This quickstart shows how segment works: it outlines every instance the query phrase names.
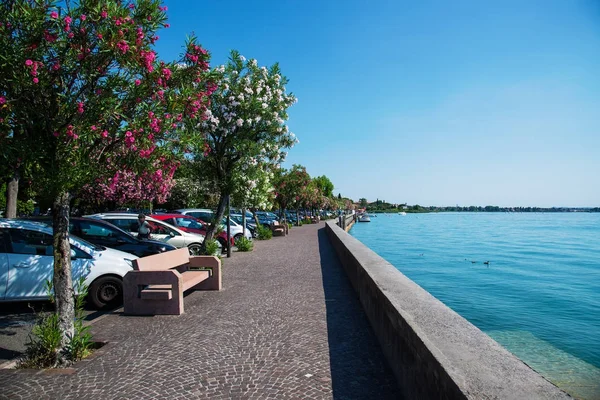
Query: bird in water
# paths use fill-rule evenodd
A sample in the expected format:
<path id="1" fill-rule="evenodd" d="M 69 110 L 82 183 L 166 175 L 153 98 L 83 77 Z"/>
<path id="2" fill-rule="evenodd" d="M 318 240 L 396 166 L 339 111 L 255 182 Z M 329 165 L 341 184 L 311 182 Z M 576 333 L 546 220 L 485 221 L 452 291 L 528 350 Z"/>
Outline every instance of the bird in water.
<path id="1" fill-rule="evenodd" d="M 482 264 L 489 265 L 490 263 L 490 261 L 486 261 Z"/>

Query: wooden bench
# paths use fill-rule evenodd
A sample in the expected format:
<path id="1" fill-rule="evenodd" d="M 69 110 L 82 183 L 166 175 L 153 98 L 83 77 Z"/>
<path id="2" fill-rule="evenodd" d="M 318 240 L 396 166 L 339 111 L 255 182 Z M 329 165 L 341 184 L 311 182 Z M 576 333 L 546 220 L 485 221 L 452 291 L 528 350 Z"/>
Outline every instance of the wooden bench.
<path id="1" fill-rule="evenodd" d="M 269 225 L 272 232 L 274 236 L 284 236 L 289 233 L 288 232 L 288 228 L 287 224 L 281 224 L 277 221 L 272 221 L 270 225 Z"/>
<path id="2" fill-rule="evenodd" d="M 190 256 L 187 247 L 133 260 L 133 270 L 127 273 L 123 280 L 124 313 L 132 315 L 147 315 L 162 314 L 179 315 L 184 313 L 183 293 L 188 290 L 221 290 L 221 261 L 215 256 Z"/>

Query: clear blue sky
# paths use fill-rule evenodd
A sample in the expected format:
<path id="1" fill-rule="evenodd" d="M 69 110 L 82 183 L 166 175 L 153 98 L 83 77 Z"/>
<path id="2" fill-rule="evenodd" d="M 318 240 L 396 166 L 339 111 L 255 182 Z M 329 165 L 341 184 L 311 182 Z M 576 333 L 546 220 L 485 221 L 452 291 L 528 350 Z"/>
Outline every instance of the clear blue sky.
<path id="1" fill-rule="evenodd" d="M 266 66 L 278 61 L 289 80 L 288 91 L 294 92 L 300 101 L 290 109 L 289 126 L 301 142 L 289 152 L 287 167 L 294 163 L 305 165 L 311 176 L 327 175 L 335 185 L 335 192 L 351 198 L 426 205 L 600 206 L 600 0 L 486 1 L 376 1 L 354 0 L 200 1 L 166 0 L 171 28 L 161 31 L 157 44 L 160 57 L 173 60 L 180 53 L 185 35 L 193 30 L 212 55 L 212 66 L 223 64 L 232 48 Z"/>

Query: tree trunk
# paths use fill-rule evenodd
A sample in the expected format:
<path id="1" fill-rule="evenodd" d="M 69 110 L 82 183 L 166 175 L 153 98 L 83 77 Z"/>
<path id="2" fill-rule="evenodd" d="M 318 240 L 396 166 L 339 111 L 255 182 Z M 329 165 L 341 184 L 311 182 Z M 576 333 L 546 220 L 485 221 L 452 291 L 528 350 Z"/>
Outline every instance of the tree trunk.
<path id="1" fill-rule="evenodd" d="M 252 212 L 253 216 L 253 218 L 258 229 L 259 226 L 261 226 L 259 219 L 256 213 L 257 209 L 258 208 L 253 207 L 249 209 Z"/>
<path id="2" fill-rule="evenodd" d="M 56 311 L 59 317 L 59 326 L 62 335 L 61 346 L 63 350 L 69 341 L 69 337 L 73 337 L 74 331 L 74 319 L 75 315 L 74 302 L 74 293 L 72 281 L 71 266 L 71 249 L 69 241 L 69 210 L 70 196 L 68 192 L 63 191 L 54 200 L 52 213 L 53 217 L 54 272 L 53 283 L 56 306 Z"/>
<path id="3" fill-rule="evenodd" d="M 6 200 L 6 211 L 5 218 L 17 218 L 17 200 L 19 185 L 20 175 L 18 170 L 15 170 L 12 177 L 7 183 Z"/>
<path id="4" fill-rule="evenodd" d="M 218 205 L 217 210 L 209 227 L 206 233 L 205 237 L 205 241 L 208 240 L 213 239 L 216 229 L 223 217 L 225 210 L 227 202 L 227 195 L 221 192 Z M 230 240 L 228 237 L 228 247 L 230 244 Z"/>

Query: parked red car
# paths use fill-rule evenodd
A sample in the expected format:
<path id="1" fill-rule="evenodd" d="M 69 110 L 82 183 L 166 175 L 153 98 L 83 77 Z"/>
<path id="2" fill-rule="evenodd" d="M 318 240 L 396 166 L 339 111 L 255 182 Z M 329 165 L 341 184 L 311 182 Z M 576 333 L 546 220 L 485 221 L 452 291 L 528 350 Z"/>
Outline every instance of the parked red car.
<path id="1" fill-rule="evenodd" d="M 194 217 L 187 215 L 173 213 L 171 214 L 152 214 L 151 217 L 165 222 L 187 232 L 200 234 L 205 236 L 207 229 L 207 223 Z M 222 232 L 214 238 L 221 243 L 223 250 L 227 249 L 227 236 L 226 232 Z M 230 237 L 230 244 L 235 245 L 234 237 Z"/>

